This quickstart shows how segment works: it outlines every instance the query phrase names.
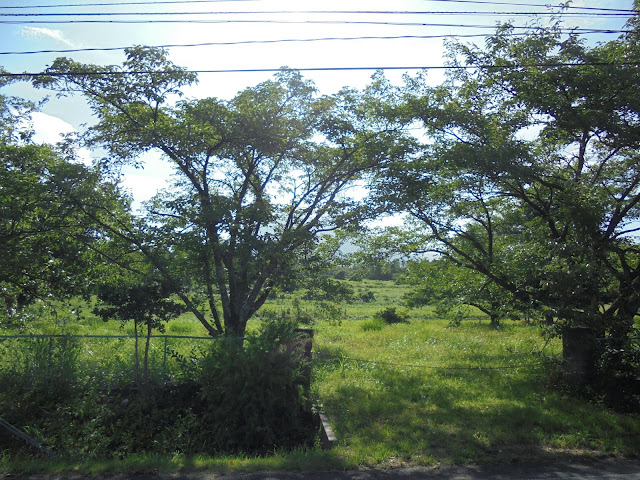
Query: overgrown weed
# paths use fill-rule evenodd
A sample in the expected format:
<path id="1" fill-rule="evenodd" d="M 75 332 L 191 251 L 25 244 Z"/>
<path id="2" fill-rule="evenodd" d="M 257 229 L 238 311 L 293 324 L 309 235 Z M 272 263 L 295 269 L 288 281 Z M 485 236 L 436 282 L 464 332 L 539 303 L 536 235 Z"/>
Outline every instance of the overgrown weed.
<path id="1" fill-rule="evenodd" d="M 54 462 L 32 457 L 28 460 L 2 453 L 0 471 L 30 473 L 71 471 L 89 474 L 107 473 L 212 471 L 221 473 L 279 469 L 347 468 L 360 465 L 435 464 L 548 458 L 552 456 L 593 455 L 632 455 L 640 453 L 637 441 L 640 436 L 640 418 L 636 415 L 623 415 L 557 388 L 553 373 L 560 365 L 561 345 L 558 338 L 547 342 L 537 325 L 506 321 L 498 328 L 490 326 L 488 320 L 478 316 L 450 329 L 447 319 L 438 319 L 430 306 L 408 311 L 408 323 L 387 324 L 374 320 L 375 312 L 388 307 L 399 307 L 406 288 L 387 282 L 361 281 L 354 288 L 371 291 L 376 302 L 354 301 L 343 306 L 346 312 L 342 325 L 313 318 L 315 326 L 312 397 L 322 403 L 338 436 L 338 445 L 328 453 L 314 445 L 255 456 L 246 455 L 126 454 L 120 460 L 100 459 Z M 126 353 L 126 339 L 83 348 L 81 357 L 104 363 L 130 380 L 130 354 Z M 275 312 L 310 312 L 312 304 L 293 295 L 270 300 L 265 309 Z M 191 315 L 183 315 L 168 332 L 195 335 L 204 333 Z M 87 318 L 73 327 L 86 334 L 99 327 L 101 332 L 122 333 L 116 324 L 97 322 Z M 196 368 L 199 360 L 187 341 L 181 349 L 178 342 L 169 345 L 180 352 L 186 363 Z M 169 367 L 169 379 L 181 368 L 178 362 Z M 86 373 L 91 362 L 83 359 L 80 370 Z M 249 331 L 256 331 L 260 322 L 251 321 Z M 64 332 L 65 325 L 57 325 L 56 332 Z"/>

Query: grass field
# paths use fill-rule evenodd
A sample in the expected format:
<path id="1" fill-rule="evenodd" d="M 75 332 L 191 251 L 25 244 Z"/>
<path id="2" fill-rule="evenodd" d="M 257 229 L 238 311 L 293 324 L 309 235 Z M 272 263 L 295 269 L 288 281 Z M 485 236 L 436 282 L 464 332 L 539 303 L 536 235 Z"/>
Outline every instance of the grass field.
<path id="1" fill-rule="evenodd" d="M 487 320 L 475 318 L 450 329 L 447 321 L 433 318 L 430 308 L 410 310 L 408 322 L 389 325 L 372 320 L 376 311 L 389 306 L 400 306 L 406 287 L 387 282 L 364 281 L 353 283 L 356 292 L 372 292 L 375 302 L 351 302 L 342 306 L 344 320 L 340 323 L 322 320 L 315 323 L 312 396 L 328 414 L 338 438 L 338 445 L 328 452 L 315 448 L 290 452 L 275 452 L 272 456 L 257 458 L 242 457 L 186 458 L 180 455 L 165 458 L 133 456 L 124 462 L 82 462 L 20 464 L 19 460 L 0 457 L 0 471 L 43 469 L 49 471 L 74 469 L 83 472 L 163 470 L 168 471 L 209 469 L 221 472 L 269 469 L 302 469 L 372 465 L 419 465 L 518 460 L 591 455 L 632 455 L 640 453 L 640 417 L 620 414 L 575 396 L 555 386 L 562 347 L 558 338 L 547 343 L 538 326 L 506 321 L 500 328 L 490 328 Z M 107 324 L 87 318 L 83 320 L 38 327 L 54 333 L 122 333 L 118 323 Z M 261 313 L 263 317 L 301 311 L 313 316 L 314 308 L 312 303 L 286 296 L 269 301 Z M 174 335 L 203 335 L 204 331 L 194 319 L 187 315 L 167 325 L 167 333 Z"/>

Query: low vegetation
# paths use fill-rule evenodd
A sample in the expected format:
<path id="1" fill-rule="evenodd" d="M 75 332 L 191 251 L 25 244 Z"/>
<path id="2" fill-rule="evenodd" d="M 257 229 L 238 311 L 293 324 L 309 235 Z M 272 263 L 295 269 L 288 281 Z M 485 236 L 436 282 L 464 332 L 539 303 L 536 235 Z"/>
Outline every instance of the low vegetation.
<path id="1" fill-rule="evenodd" d="M 326 320 L 314 321 L 314 353 L 311 395 L 316 407 L 325 409 L 340 440 L 332 451 L 322 451 L 317 439 L 297 447 L 282 441 L 279 449 L 238 454 L 236 441 L 246 433 L 250 444 L 256 437 L 250 430 L 233 430 L 225 445 L 218 445 L 208 453 L 195 453 L 207 443 L 204 437 L 188 436 L 187 425 L 206 419 L 193 409 L 162 411 L 157 404 L 147 412 L 133 392 L 106 394 L 105 389 L 74 396 L 72 403 L 63 406 L 45 395 L 25 395 L 21 401 L 3 379 L 0 397 L 4 418 L 22 412 L 16 424 L 47 445 L 64 450 L 62 462 L 52 461 L 16 442 L 2 452 L 0 471 L 52 472 L 73 469 L 88 473 L 123 471 L 190 471 L 204 469 L 222 472 L 273 469 L 305 469 L 367 465 L 416 465 L 532 459 L 590 455 L 629 455 L 638 453 L 637 439 L 640 434 L 640 419 L 637 415 L 617 413 L 590 399 L 563 388 L 560 370 L 561 340 L 547 340 L 539 325 L 522 321 L 503 321 L 499 327 L 492 327 L 488 318 L 478 315 L 453 328 L 448 320 L 436 318 L 430 306 L 408 310 L 405 322 L 388 323 L 381 320 L 378 312 L 399 310 L 408 287 L 389 282 L 366 281 L 348 282 L 356 295 L 361 291 L 372 292 L 377 302 L 354 301 L 341 305 L 342 321 Z M 192 396 L 184 381 L 192 361 L 204 347 L 196 339 L 172 339 L 174 355 L 167 362 L 168 377 L 183 382 L 180 390 L 174 385 L 164 395 L 165 402 Z M 52 352 L 54 359 L 88 367 L 87 354 L 99 357 L 100 345 L 120 357 L 121 365 L 132 359 L 131 346 L 66 339 L 67 345 Z M 264 319 L 286 318 L 298 315 L 309 318 L 322 309 L 322 302 L 303 300 L 304 290 L 270 299 L 258 316 Z M 262 363 L 257 352 L 269 350 L 263 346 L 254 348 L 255 361 L 225 369 L 240 395 L 233 402 L 243 402 L 242 390 L 256 403 L 262 398 L 276 408 L 273 395 L 257 395 L 270 385 L 250 390 L 243 374 L 256 371 Z M 150 423 L 172 425 L 148 438 L 133 437 L 139 444 L 118 450 L 100 442 L 101 434 L 112 437 L 127 425 L 148 433 Z M 104 333 L 123 334 L 117 322 L 102 323 L 88 315 L 55 326 L 55 333 L 86 333 L 102 325 Z M 168 335 L 198 336 L 204 334 L 201 324 L 188 314 L 167 324 Z M 162 378 L 162 339 L 154 339 L 150 365 L 157 378 Z M 60 428 L 55 432 L 46 422 L 38 424 L 32 418 L 46 402 L 46 411 L 65 415 L 49 421 Z M 224 378 L 223 372 L 208 367 L 210 395 L 218 395 Z M 109 412 L 127 399 L 131 402 L 127 419 L 104 421 Z M 273 415 L 296 430 L 296 416 L 274 411 Z M 86 378 L 71 367 L 59 375 Z M 49 343 L 40 339 L 41 358 L 45 358 Z M 260 319 L 249 324 L 249 332 L 258 332 Z M 218 350 L 218 356 L 233 358 L 229 350 Z M 65 383 L 60 376 L 55 380 L 56 390 L 63 395 L 58 386 Z M 47 324 L 32 323 L 32 332 Z M 131 370 L 121 369 L 121 376 L 132 375 Z M 379 328 L 365 328 L 376 321 Z M 278 424 L 272 432 L 288 426 Z M 45 362 L 37 367 L 46 371 Z"/>

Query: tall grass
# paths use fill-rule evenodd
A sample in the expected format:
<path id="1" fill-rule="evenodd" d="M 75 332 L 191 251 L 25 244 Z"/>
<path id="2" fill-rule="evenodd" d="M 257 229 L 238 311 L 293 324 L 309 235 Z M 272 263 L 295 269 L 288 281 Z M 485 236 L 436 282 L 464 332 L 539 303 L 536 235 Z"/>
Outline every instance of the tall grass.
<path id="1" fill-rule="evenodd" d="M 340 443 L 336 450 L 350 464 L 367 464 L 407 462 L 415 464 L 452 463 L 534 458 L 565 453 L 637 454 L 640 447 L 634 439 L 640 438 L 640 419 L 636 416 L 625 416 L 564 393 L 552 385 L 559 360 L 560 341 L 546 343 L 536 327 L 512 323 L 495 330 L 485 321 L 468 322 L 457 328 L 450 328 L 444 320 L 415 320 L 408 324 L 393 324 L 377 330 L 363 329 L 360 321 L 350 322 L 337 329 L 318 326 L 316 336 L 315 396 L 320 399 L 333 422 Z"/>
<path id="2" fill-rule="evenodd" d="M 344 314 L 342 324 L 311 318 L 315 329 L 312 398 L 327 412 L 339 439 L 338 444 L 331 452 L 322 452 L 317 445 L 261 457 L 237 455 L 216 457 L 171 455 L 164 457 L 139 455 L 128 457 L 125 462 L 79 460 L 62 464 L 30 462 L 30 471 L 53 471 L 57 468 L 93 473 L 112 471 L 185 471 L 212 470 L 220 472 L 289 468 L 306 469 L 366 465 L 435 464 L 611 454 L 616 455 L 640 454 L 640 417 L 620 414 L 561 389 L 557 383 L 561 351 L 560 340 L 547 341 L 537 326 L 508 321 L 498 328 L 490 327 L 488 320 L 478 317 L 451 328 L 446 320 L 437 319 L 429 307 L 409 311 L 408 323 L 388 324 L 375 319 L 376 312 L 388 307 L 401 307 L 406 287 L 387 282 L 364 281 L 351 283 L 357 294 L 371 292 L 374 302 L 355 301 L 340 306 Z M 119 323 L 98 321 L 85 311 L 83 318 L 54 325 L 46 321 L 29 324 L 31 332 L 48 331 L 58 333 L 124 333 Z M 301 291 L 270 300 L 249 327 L 255 330 L 261 319 L 291 315 L 300 310 L 313 315 L 318 304 L 304 300 Z M 104 343 L 89 348 L 84 344 L 78 358 L 79 371 L 90 370 L 92 361 L 130 362 L 124 345 Z M 167 333 L 174 335 L 204 335 L 204 328 L 188 313 L 167 325 Z M 26 468 L 20 459 L 4 457 L 0 461 L 0 471 L 14 471 Z"/>

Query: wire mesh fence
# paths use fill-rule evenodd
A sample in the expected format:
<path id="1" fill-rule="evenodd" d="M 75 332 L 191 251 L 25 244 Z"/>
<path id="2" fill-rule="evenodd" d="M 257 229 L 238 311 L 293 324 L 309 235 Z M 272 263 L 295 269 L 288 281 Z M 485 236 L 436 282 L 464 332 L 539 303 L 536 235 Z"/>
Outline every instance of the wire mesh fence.
<path id="1" fill-rule="evenodd" d="M 0 377 L 19 377 L 38 383 L 73 380 L 99 387 L 109 388 L 119 385 L 128 384 L 144 373 L 148 379 L 158 382 L 177 381 L 193 375 L 206 351 L 212 341 L 224 341 L 225 338 L 212 337 L 155 335 L 147 338 L 124 335 L 0 335 Z"/>

